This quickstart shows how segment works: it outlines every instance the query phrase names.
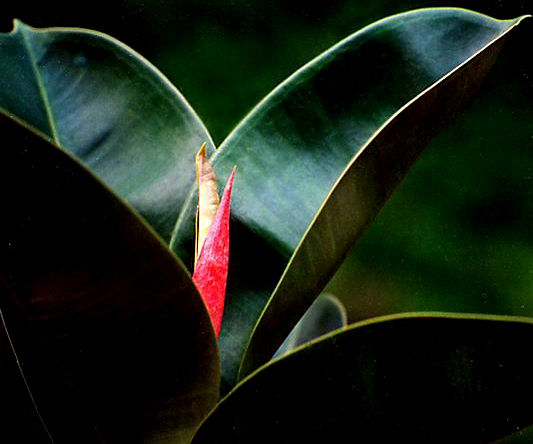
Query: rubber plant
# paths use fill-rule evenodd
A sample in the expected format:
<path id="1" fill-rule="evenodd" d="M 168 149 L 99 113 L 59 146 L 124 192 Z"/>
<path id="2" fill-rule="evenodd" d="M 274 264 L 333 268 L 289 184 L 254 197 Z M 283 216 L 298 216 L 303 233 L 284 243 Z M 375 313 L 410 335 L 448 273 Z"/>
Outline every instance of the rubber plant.
<path id="1" fill-rule="evenodd" d="M 3 436 L 31 443 L 336 442 L 350 437 L 361 442 L 492 442 L 533 425 L 533 411 L 519 400 L 533 396 L 533 365 L 521 346 L 533 337 L 533 319 L 508 316 L 438 313 L 397 314 L 347 325 L 342 305 L 331 295 L 318 296 L 356 239 L 376 215 L 427 142 L 466 105 L 493 64 L 506 38 L 523 18 L 501 21 L 463 9 L 433 8 L 407 12 L 378 21 L 346 38 L 297 71 L 257 105 L 216 150 L 206 128 L 176 88 L 143 57 L 107 35 L 80 29 L 56 28 L 37 30 L 16 21 L 12 32 L 0 35 L 0 178 L 3 206 L 0 240 L 0 387 L 0 420 Z M 198 161 L 201 186 L 227 181 L 236 165 L 230 216 L 227 191 L 206 243 L 194 239 L 197 214 L 196 153 L 205 142 Z M 191 277 L 196 245 L 199 267 L 206 253 L 211 264 Z M 216 337 L 223 303 L 225 307 L 219 341 Z M 218 308 L 208 310 L 212 293 Z M 228 259 L 227 292 L 223 299 Z"/>

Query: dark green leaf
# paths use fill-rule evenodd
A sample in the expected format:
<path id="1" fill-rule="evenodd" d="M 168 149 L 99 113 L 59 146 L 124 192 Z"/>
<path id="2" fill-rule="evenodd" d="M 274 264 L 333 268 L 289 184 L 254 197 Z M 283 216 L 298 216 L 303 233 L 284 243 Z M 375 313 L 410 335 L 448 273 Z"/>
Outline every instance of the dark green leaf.
<path id="1" fill-rule="evenodd" d="M 102 444 L 102 440 L 92 421 L 92 417 L 83 411 L 79 398 L 66 379 L 63 371 L 56 361 L 30 320 L 12 296 L 10 291 L 2 286 L 0 297 L 0 305 L 2 312 L 4 325 L 12 347 L 23 376 L 42 427 L 44 427 L 48 437 L 57 443 Z M 15 409 L 13 421 L 18 422 L 24 421 L 23 417 Z M 14 384 L 15 379 L 6 375 L 6 381 L 10 384 Z M 26 425 L 30 427 L 30 422 Z"/>
<path id="2" fill-rule="evenodd" d="M 178 91 L 153 66 L 132 50 L 110 37 L 95 32 L 77 29 L 59 28 L 36 30 L 17 21 L 13 32 L 0 35 L 0 108 L 35 127 L 82 160 L 122 197 L 141 213 L 163 238 L 168 240 L 180 207 L 194 179 L 194 155 L 204 141 L 212 149 L 210 138 L 203 125 Z"/>
<path id="3" fill-rule="evenodd" d="M 230 135 L 213 157 L 213 165 L 220 177 L 226 177 L 233 165 L 238 165 L 239 180 L 234 191 L 232 245 L 226 311 L 221 334 L 223 377 L 226 387 L 233 385 L 251 333 L 293 252 L 324 202 L 326 206 L 301 246 L 254 336 L 244 370 L 248 371 L 270 357 L 345 256 L 348 246 L 375 215 L 430 136 L 452 117 L 471 96 L 495 57 L 504 36 L 519 20 L 500 21 L 466 10 L 437 8 L 409 12 L 382 20 L 356 33 L 324 53 L 292 76 L 263 101 Z M 173 249 L 190 264 L 193 250 L 194 200 L 191 196 L 179 219 L 171 244 Z M 261 258 L 261 273 L 251 255 Z M 293 291 L 290 301 L 286 299 L 286 287 Z M 272 323 L 270 313 L 281 315 Z M 284 328 L 269 336 L 281 323 Z M 292 277 L 296 275 L 299 280 L 295 287 Z M 303 295 L 295 307 L 291 304 Z M 328 194 L 335 185 L 335 193 Z"/>
<path id="4" fill-rule="evenodd" d="M 347 325 L 347 315 L 346 310 L 342 303 L 334 296 L 330 294 L 321 294 L 313 303 L 298 322 L 279 348 L 273 357 L 278 357 L 291 351 L 297 347 L 303 344 Z"/>
<path id="5" fill-rule="evenodd" d="M 19 361 L 11 346 L 11 342 L 3 321 L 3 313 L 0 309 L 0 384 L 2 396 L 0 404 L 0 427 L 4 440 L 8 437 L 14 439 L 18 442 L 31 443 L 54 443 L 43 423 L 24 380 Z"/>
<path id="6" fill-rule="evenodd" d="M 225 398 L 203 424 L 193 440 L 193 444 L 208 443 L 296 442 L 317 443 L 355 442 L 464 443 L 488 443 L 533 423 L 533 408 L 526 402 L 533 394 L 533 363 L 523 346 L 533 340 L 533 319 L 466 315 L 419 314 L 415 315 L 397 315 L 364 322 L 317 341 L 261 368 L 245 379 Z"/>
<path id="7" fill-rule="evenodd" d="M 71 407 L 83 412 L 106 443 L 136 443 L 185 442 L 192 431 L 218 399 L 219 363 L 216 342 L 207 311 L 186 270 L 148 226 L 85 169 L 67 154 L 16 122 L 0 114 L 0 135 L 9 142 L 0 151 L 0 186 L 3 192 L 3 224 L 0 236 L 0 277 L 5 283 L 9 298 L 2 294 L 1 305 L 9 327 L 11 321 L 17 325 L 11 339 L 20 355 L 31 357 L 24 331 L 9 315 L 17 313 L 6 304 L 15 300 L 46 346 L 50 361 L 55 361 L 72 389 L 79 404 Z M 28 363 L 28 382 L 41 413 L 56 426 L 62 422 L 63 399 L 36 395 L 50 390 L 41 385 L 50 383 L 33 365 L 38 365 L 34 359 Z"/>

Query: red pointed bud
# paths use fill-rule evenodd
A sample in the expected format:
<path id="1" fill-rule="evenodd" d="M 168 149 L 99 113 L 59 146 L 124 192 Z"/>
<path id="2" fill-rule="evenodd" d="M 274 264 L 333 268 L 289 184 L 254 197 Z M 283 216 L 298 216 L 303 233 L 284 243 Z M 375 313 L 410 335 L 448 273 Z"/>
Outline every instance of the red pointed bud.
<path id="1" fill-rule="evenodd" d="M 229 257 L 229 231 L 230 209 L 230 199 L 235 173 L 235 167 L 226 184 L 220 204 L 203 245 L 198 247 L 200 251 L 193 275 L 193 279 L 208 309 L 217 338 L 219 337 L 224 307 Z"/>

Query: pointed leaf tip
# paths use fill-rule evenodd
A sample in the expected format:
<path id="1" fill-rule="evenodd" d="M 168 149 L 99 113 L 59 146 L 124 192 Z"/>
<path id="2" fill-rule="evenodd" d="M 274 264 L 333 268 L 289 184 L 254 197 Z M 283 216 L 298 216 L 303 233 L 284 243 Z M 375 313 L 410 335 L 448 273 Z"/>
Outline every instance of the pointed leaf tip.
<path id="1" fill-rule="evenodd" d="M 220 201 L 219 200 L 216 176 L 206 155 L 206 143 L 204 143 L 196 155 L 196 173 L 198 185 L 198 202 L 196 226 L 195 259 L 195 268 L 197 263 L 199 254 L 201 250 L 211 226 L 215 218 Z"/>
<path id="2" fill-rule="evenodd" d="M 199 255 L 193 275 L 193 279 L 208 309 L 217 338 L 219 337 L 224 305 L 228 269 L 229 249 L 230 198 L 235 174 L 235 167 L 232 172 L 226 184 L 220 204 Z"/>

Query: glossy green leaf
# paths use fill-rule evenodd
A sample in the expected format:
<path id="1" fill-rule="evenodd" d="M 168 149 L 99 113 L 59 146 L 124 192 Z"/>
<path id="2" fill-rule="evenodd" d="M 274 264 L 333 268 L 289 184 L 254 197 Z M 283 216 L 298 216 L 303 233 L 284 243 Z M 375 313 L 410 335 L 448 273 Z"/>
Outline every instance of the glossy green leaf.
<path id="1" fill-rule="evenodd" d="M 217 401 L 219 390 L 219 361 L 215 337 L 206 308 L 187 271 L 153 231 L 99 181 L 69 155 L 13 120 L 0 114 L 0 134 L 7 141 L 0 152 L 0 186 L 3 192 L 3 228 L 0 234 L 0 277 L 6 286 L 8 297 L 3 294 L 0 301 L 7 325 L 14 328 L 11 337 L 18 354 L 23 357 L 25 371 L 36 402 L 51 431 L 64 420 L 62 410 L 71 409 L 81 412 L 105 443 L 141 443 L 186 442 L 194 428 Z M 25 313 L 23 318 L 36 332 L 46 348 L 43 358 L 44 374 L 29 347 L 39 349 L 36 343 L 28 341 L 14 306 Z M 68 386 L 57 383 L 58 397 L 37 395 L 55 390 L 55 382 L 45 376 L 54 373 L 51 363 L 56 363 Z M 58 439 L 54 442 L 89 442 L 81 439 Z M 69 396 L 67 388 L 71 389 L 72 406 L 62 404 Z"/>
<path id="2" fill-rule="evenodd" d="M 226 177 L 234 163 L 240 171 L 233 211 L 234 223 L 226 309 L 220 340 L 225 388 L 233 385 L 251 333 L 268 303 L 270 307 L 255 332 L 244 368 L 248 372 L 271 356 L 345 256 L 348 246 L 372 218 L 400 180 L 426 141 L 468 101 L 500 49 L 502 38 L 520 20 L 500 21 L 466 10 L 438 8 L 408 12 L 382 20 L 350 36 L 298 71 L 261 102 L 225 141 L 211 159 L 219 177 Z M 172 248 L 190 264 L 193 250 L 194 202 L 192 197 L 181 213 L 171 243 Z M 327 206 L 304 242 L 270 305 L 269 298 L 289 260 L 324 201 Z M 250 254 L 269 264 L 258 273 Z M 295 290 L 289 301 L 284 288 Z M 270 312 L 280 316 L 272 322 Z M 298 285 L 290 278 L 298 274 Z M 283 328 L 270 335 L 282 323 Z M 295 307 L 291 304 L 302 297 Z M 335 185 L 335 193 L 328 194 Z"/>
<path id="3" fill-rule="evenodd" d="M 523 346 L 533 340 L 533 319 L 462 315 L 419 314 L 415 315 L 397 315 L 359 323 L 342 332 L 330 335 L 266 365 L 242 381 L 218 406 L 200 427 L 192 443 L 308 442 L 313 443 L 357 442 L 462 443 L 489 443 L 533 423 L 533 410 L 526 401 L 533 395 L 533 363 Z"/>
<path id="4" fill-rule="evenodd" d="M 519 19 L 507 23 L 488 45 L 458 68 L 445 76 L 402 108 L 381 127 L 349 164 L 326 198 L 295 252 L 263 313 L 252 335 L 242 366 L 242 373 L 246 374 L 268 360 L 272 351 L 280 344 L 286 331 L 297 321 L 297 315 L 304 312 L 313 300 L 314 295 L 322 289 L 333 275 L 357 238 L 374 218 L 426 144 L 461 108 L 464 103 L 470 98 L 492 66 L 501 48 L 506 32 L 519 23 Z"/>
<path id="5" fill-rule="evenodd" d="M 168 240 L 180 207 L 194 179 L 194 155 L 203 142 L 208 142 L 208 149 L 212 150 L 212 144 L 206 129 L 178 91 L 148 62 L 132 50 L 109 36 L 81 29 L 56 28 L 37 30 L 16 21 L 14 30 L 7 34 L 0 34 L 0 109 L 35 127 L 82 160 L 116 192 L 140 212 L 164 239 Z"/>
<path id="6" fill-rule="evenodd" d="M 346 310 L 342 302 L 332 295 L 325 293 L 318 297 L 307 310 L 275 353 L 274 357 L 278 357 L 291 351 L 300 345 L 344 327 L 347 325 L 347 315 Z"/>

